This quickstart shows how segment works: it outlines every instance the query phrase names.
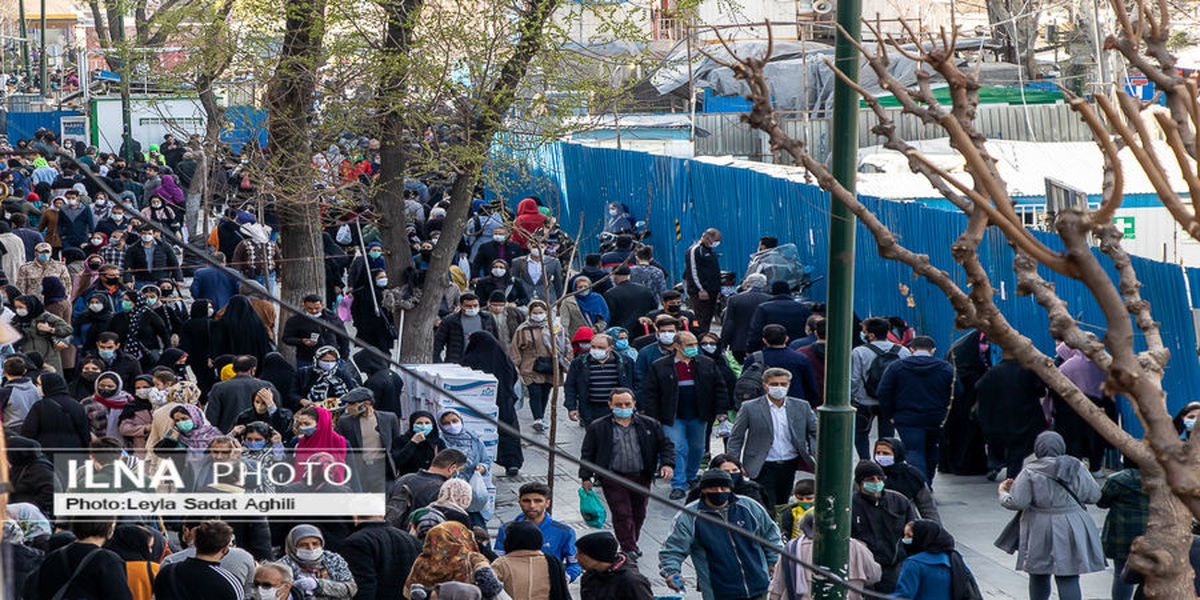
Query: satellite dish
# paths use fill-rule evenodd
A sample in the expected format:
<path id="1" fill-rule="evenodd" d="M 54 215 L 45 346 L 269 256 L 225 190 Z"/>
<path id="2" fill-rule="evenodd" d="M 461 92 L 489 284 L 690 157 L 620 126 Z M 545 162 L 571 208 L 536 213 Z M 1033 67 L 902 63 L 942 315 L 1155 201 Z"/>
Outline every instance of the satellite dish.
<path id="1" fill-rule="evenodd" d="M 831 13 L 834 9 L 833 3 L 828 0 L 818 0 L 812 4 L 813 12 L 823 15 Z"/>

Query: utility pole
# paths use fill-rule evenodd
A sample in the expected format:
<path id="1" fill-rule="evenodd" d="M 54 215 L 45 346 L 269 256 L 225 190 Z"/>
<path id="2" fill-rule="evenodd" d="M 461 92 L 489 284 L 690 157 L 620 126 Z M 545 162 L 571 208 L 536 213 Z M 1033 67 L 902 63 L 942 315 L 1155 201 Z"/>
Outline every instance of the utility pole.
<path id="1" fill-rule="evenodd" d="M 851 524 L 851 477 L 855 418 L 856 412 L 850 405 L 850 360 L 852 345 L 856 218 L 845 205 L 831 198 L 827 308 L 828 321 L 825 389 L 825 403 L 818 409 L 819 429 L 816 474 L 816 522 L 813 557 L 815 563 L 842 577 L 848 577 L 849 539 Z M 855 186 L 859 98 L 854 90 L 837 78 L 835 82 L 832 124 L 832 173 L 842 186 L 854 194 Z M 836 22 L 847 34 L 837 33 L 834 66 L 854 82 L 859 79 L 859 53 L 851 40 L 861 40 L 861 0 L 837 0 Z M 814 597 L 818 600 L 843 600 L 846 596 L 846 589 L 814 577 Z"/>
<path id="2" fill-rule="evenodd" d="M 43 97 L 48 97 L 46 50 L 46 0 L 40 0 L 39 39 L 39 89 Z"/>
<path id="3" fill-rule="evenodd" d="M 27 26 L 27 17 L 25 7 L 25 0 L 19 0 L 20 23 L 19 32 L 21 39 L 21 47 L 23 62 L 24 73 L 28 81 L 28 79 L 31 73 L 30 69 L 31 63 Z"/>

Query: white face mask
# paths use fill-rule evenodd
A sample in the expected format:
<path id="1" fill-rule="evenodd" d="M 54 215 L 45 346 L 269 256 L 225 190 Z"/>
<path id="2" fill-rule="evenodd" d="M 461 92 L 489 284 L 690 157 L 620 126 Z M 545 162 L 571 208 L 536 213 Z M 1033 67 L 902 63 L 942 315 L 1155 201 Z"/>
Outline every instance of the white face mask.
<path id="1" fill-rule="evenodd" d="M 541 249 L 537 248 L 533 248 L 529 250 L 529 252 L 530 256 L 534 258 L 539 258 L 540 257 L 542 253 Z"/>
<path id="2" fill-rule="evenodd" d="M 717 345 L 713 344 L 701 344 L 701 348 L 705 353 L 710 354 L 715 353 L 717 349 Z"/>
<path id="3" fill-rule="evenodd" d="M 609 212 L 610 216 L 616 216 L 620 213 L 619 212 L 617 208 L 613 207 L 614 208 L 609 208 Z"/>
<path id="4" fill-rule="evenodd" d="M 316 562 L 320 560 L 323 554 L 323 548 L 317 548 L 313 549 L 296 549 L 296 555 L 299 560 L 310 563 Z"/>
<path id="5" fill-rule="evenodd" d="M 895 457 L 892 455 L 875 455 L 875 460 L 879 465 L 885 467 L 892 466 L 895 462 Z"/>
<path id="6" fill-rule="evenodd" d="M 104 308 L 103 304 L 97 303 L 93 303 L 88 305 L 89 310 L 96 313 L 102 312 Z"/>
<path id="7" fill-rule="evenodd" d="M 254 600 L 278 600 L 278 596 L 279 588 L 265 588 L 256 586 L 254 589 Z"/>
<path id="8" fill-rule="evenodd" d="M 657 334 L 657 338 L 660 344 L 664 345 L 670 345 L 675 342 L 676 332 L 661 332 Z"/>
<path id="9" fill-rule="evenodd" d="M 145 233 L 140 236 L 142 241 L 146 243 L 154 242 L 154 238 L 153 234 L 149 233 Z"/>
<path id="10" fill-rule="evenodd" d="M 376 280 L 376 286 L 380 288 L 386 288 L 388 284 L 388 279 L 386 278 L 381 278 Z"/>
<path id="11" fill-rule="evenodd" d="M 103 245 L 104 241 L 102 238 L 92 238 L 92 244 L 95 246 L 99 246 Z"/>
<path id="12" fill-rule="evenodd" d="M 720 247 L 719 246 L 721 242 L 719 241 L 715 241 L 710 244 L 710 248 L 714 249 L 718 247 Z"/>
<path id="13" fill-rule="evenodd" d="M 531 313 L 530 316 L 531 321 L 538 323 L 545 322 L 547 317 L 545 313 Z"/>
<path id="14" fill-rule="evenodd" d="M 468 317 L 474 317 L 478 315 L 481 309 L 477 308 L 464 308 L 463 311 L 464 315 Z"/>
<path id="15" fill-rule="evenodd" d="M 503 268 L 492 268 L 491 272 L 493 276 L 499 278 L 504 277 L 507 271 Z"/>
<path id="16" fill-rule="evenodd" d="M 207 316 L 211 318 L 214 314 L 214 310 L 210 305 L 207 311 Z"/>
<path id="17" fill-rule="evenodd" d="M 594 359 L 598 361 L 604 361 L 608 356 L 609 352 L 606 348 L 605 350 L 593 348 L 589 350 L 590 356 Z"/>
<path id="18" fill-rule="evenodd" d="M 788 392 L 788 386 L 769 386 L 767 390 L 768 395 L 773 399 L 778 400 L 786 397 Z"/>
<path id="19" fill-rule="evenodd" d="M 493 236 L 493 240 L 501 243 L 506 241 L 507 237 L 506 235 L 494 234 Z"/>
<path id="20" fill-rule="evenodd" d="M 15 311 L 18 316 L 24 317 L 28 315 L 29 313 L 28 309 L 24 308 L 17 308 Z"/>
<path id="21" fill-rule="evenodd" d="M 456 422 L 443 425 L 443 429 L 446 433 L 454 435 L 460 434 L 463 430 L 463 424 L 460 422 Z"/>

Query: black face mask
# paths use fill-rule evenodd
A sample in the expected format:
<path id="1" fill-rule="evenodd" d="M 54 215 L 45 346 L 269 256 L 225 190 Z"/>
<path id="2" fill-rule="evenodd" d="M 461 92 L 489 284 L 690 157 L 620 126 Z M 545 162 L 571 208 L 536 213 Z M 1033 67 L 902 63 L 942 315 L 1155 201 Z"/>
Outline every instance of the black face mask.
<path id="1" fill-rule="evenodd" d="M 665 308 L 666 312 L 671 313 L 678 313 L 681 309 L 681 305 L 666 305 Z"/>
<path id="2" fill-rule="evenodd" d="M 106 285 L 115 286 L 120 283 L 120 277 L 105 277 L 101 279 Z"/>
<path id="3" fill-rule="evenodd" d="M 110 398 L 118 393 L 118 389 L 114 388 L 115 389 L 101 389 L 96 392 L 101 397 L 106 398 Z"/>
<path id="4" fill-rule="evenodd" d="M 709 504 L 713 506 L 719 507 L 723 506 L 729 502 L 733 494 L 730 492 L 705 492 L 701 494 Z"/>
<path id="5" fill-rule="evenodd" d="M 96 372 L 80 372 L 80 378 L 86 381 L 93 381 L 98 378 L 100 373 Z"/>

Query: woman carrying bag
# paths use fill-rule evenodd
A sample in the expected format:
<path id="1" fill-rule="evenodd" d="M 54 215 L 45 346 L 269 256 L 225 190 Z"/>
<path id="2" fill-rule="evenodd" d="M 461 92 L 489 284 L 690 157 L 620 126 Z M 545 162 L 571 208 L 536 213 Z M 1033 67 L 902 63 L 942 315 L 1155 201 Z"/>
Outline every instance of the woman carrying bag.
<path id="1" fill-rule="evenodd" d="M 1034 446 L 1036 460 L 1028 464 L 1015 479 L 1005 480 L 998 489 L 1001 506 L 1019 512 L 1019 533 L 1016 546 L 1018 553 L 1017 569 L 1029 573 L 1030 600 L 1047 600 L 1050 596 L 1050 578 L 1054 576 L 1061 600 L 1078 600 L 1082 597 L 1079 575 L 1105 570 L 1105 560 L 1098 530 L 1086 510 L 1086 504 L 1094 504 L 1101 498 L 1101 489 L 1080 460 L 1065 454 L 1066 443 L 1060 434 L 1047 430 L 1037 437 Z M 1011 530 L 1007 528 L 995 545 L 1012 552 Z"/>

